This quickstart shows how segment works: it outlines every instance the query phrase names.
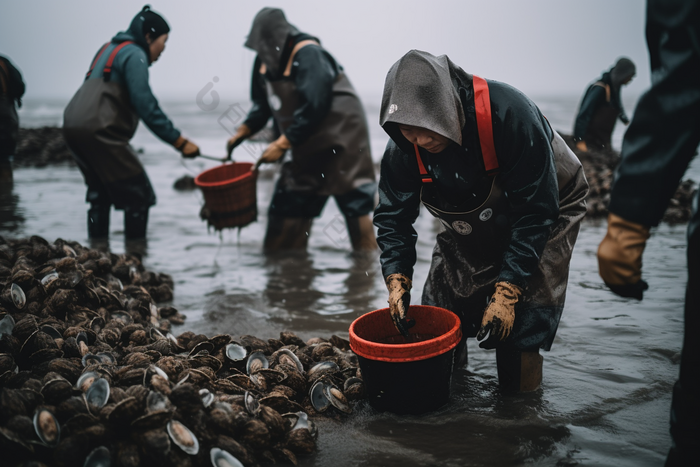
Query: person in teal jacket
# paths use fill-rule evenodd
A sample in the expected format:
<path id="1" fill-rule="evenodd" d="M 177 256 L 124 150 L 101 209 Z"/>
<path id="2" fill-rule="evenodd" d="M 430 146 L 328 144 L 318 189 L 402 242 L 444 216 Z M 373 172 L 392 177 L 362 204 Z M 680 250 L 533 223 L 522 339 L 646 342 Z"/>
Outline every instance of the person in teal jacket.
<path id="1" fill-rule="evenodd" d="M 150 88 L 148 67 L 156 61 L 164 50 L 170 29 L 166 21 L 146 5 L 133 19 L 127 31 L 120 32 L 99 50 L 93 60 L 84 82 L 65 109 L 63 130 L 67 145 L 71 149 L 84 176 L 87 187 L 86 199 L 91 205 L 88 214 L 88 233 L 90 238 L 108 237 L 110 209 L 112 205 L 125 211 L 125 238 L 130 239 L 144 238 L 146 234 L 149 208 L 156 203 L 156 197 L 146 172 L 129 143 L 135 132 L 140 118 L 155 135 L 181 152 L 184 157 L 195 157 L 200 154 L 198 147 L 183 136 L 161 109 Z"/>

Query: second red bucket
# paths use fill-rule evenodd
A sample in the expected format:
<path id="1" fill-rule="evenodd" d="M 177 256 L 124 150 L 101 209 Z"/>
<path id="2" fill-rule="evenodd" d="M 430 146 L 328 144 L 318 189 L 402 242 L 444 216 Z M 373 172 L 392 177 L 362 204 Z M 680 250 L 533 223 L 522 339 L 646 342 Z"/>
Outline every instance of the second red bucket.
<path id="1" fill-rule="evenodd" d="M 257 219 L 257 209 L 256 190 L 257 170 L 252 170 L 253 163 L 234 162 L 229 164 L 224 164 L 204 171 L 195 178 L 195 185 L 201 189 L 205 200 L 200 216 L 207 221 L 208 225 L 220 230 L 224 228 L 241 227 L 246 226 Z"/>
<path id="2" fill-rule="evenodd" d="M 410 329 L 408 339 L 400 335 L 394 325 L 388 308 L 372 311 L 358 318 L 351 324 L 349 332 L 351 350 L 357 354 L 370 405 L 376 409 L 402 414 L 417 414 L 437 409 L 448 402 L 455 349 L 462 336 L 459 317 L 446 309 L 429 306 L 411 306 L 407 314 L 416 319 L 416 325 Z"/>

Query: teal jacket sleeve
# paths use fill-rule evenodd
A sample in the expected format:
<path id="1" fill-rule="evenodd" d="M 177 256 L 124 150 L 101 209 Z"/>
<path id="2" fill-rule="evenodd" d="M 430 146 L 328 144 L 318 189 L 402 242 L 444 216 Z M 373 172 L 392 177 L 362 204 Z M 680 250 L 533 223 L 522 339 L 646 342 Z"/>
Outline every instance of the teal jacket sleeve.
<path id="1" fill-rule="evenodd" d="M 116 79 L 126 86 L 132 104 L 138 116 L 151 131 L 159 138 L 169 144 L 173 144 L 180 135 L 180 131 L 176 129 L 171 121 L 162 110 L 149 85 L 149 65 L 145 52 L 136 45 L 129 45 L 117 54 L 114 62 L 112 79 Z"/>

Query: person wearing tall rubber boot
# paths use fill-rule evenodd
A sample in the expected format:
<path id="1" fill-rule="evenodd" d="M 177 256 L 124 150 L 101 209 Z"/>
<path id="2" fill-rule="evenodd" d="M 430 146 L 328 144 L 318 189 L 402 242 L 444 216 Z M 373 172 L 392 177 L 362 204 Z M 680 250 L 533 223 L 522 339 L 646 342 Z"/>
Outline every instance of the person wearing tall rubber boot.
<path id="1" fill-rule="evenodd" d="M 25 84 L 19 71 L 8 58 L 0 55 L 0 183 L 4 188 L 11 187 L 13 178 L 11 160 L 15 153 L 18 139 L 19 125 L 19 119 L 17 113 L 17 108 L 21 107 L 21 99 L 25 91 Z"/>
<path id="2" fill-rule="evenodd" d="M 467 73 L 447 58 L 412 49 L 391 67 L 386 78 L 380 112 L 380 124 L 390 137 L 382 159 L 379 186 L 379 202 L 373 218 L 377 228 L 382 270 L 389 293 L 389 308 L 398 331 L 407 336 L 412 324 L 422 319 L 419 313 L 409 309 L 417 236 L 414 226 L 421 203 L 441 224 L 420 303 L 449 309 L 461 318 L 463 338 L 456 351 L 456 366 L 466 363 L 466 338 L 476 336 L 482 348 L 496 349 L 499 386 L 504 393 L 535 391 L 541 385 L 543 360 L 538 349 L 550 350 L 564 306 L 570 260 L 581 221 L 586 212 L 585 197 L 589 188 L 580 162 L 530 99 L 512 86 Z"/>
<path id="3" fill-rule="evenodd" d="M 156 196 L 149 179 L 130 142 L 140 118 L 156 136 L 176 149 L 186 158 L 199 156 L 199 147 L 184 137 L 163 112 L 150 88 L 148 68 L 159 58 L 165 47 L 170 29 L 166 21 L 146 5 L 133 19 L 127 31 L 120 32 L 101 47 L 93 59 L 84 81 L 64 111 L 63 135 L 83 174 L 87 188 L 86 201 L 90 203 L 87 222 L 89 238 L 108 238 L 111 206 L 124 211 L 124 230 L 126 239 L 140 239 L 146 237 L 149 208 L 156 203 Z"/>
<path id="4" fill-rule="evenodd" d="M 623 140 L 620 164 L 615 174 L 611 191 L 607 233 L 601 242 L 597 253 L 600 276 L 611 291 L 623 297 L 641 300 L 649 286 L 642 276 L 642 255 L 652 227 L 658 225 L 685 171 L 696 154 L 700 139 L 700 3 L 680 0 L 649 0 L 647 4 L 646 37 L 650 58 L 652 86 L 641 98 Z M 669 451 L 665 465 L 669 467 L 697 465 L 697 456 L 700 445 L 700 290 L 700 192 L 696 192 L 687 232 L 687 260 L 688 272 L 684 309 L 684 335 L 681 354 L 679 378 L 674 386 L 671 406 L 670 429 L 673 443 Z"/>
<path id="5" fill-rule="evenodd" d="M 622 56 L 610 70 L 602 74 L 600 78 L 588 87 L 582 99 L 574 126 L 574 140 L 576 144 L 576 148 L 582 151 L 588 151 L 589 148 L 598 150 L 611 149 L 611 137 L 618 119 L 626 125 L 630 122 L 624 109 L 621 99 L 621 88 L 632 80 L 636 72 L 636 67 L 630 59 Z"/>
<path id="6" fill-rule="evenodd" d="M 244 122 L 227 142 L 228 153 L 250 136 L 263 128 L 272 116 L 281 135 L 265 149 L 258 163 L 271 163 L 282 160 L 287 151 L 291 149 L 291 159 L 283 163 L 268 212 L 268 222 L 264 245 L 266 251 L 306 248 L 314 217 L 319 217 L 328 198 L 332 195 L 345 219 L 353 250 L 376 250 L 376 241 L 370 214 L 375 206 L 376 180 L 371 154 L 368 129 L 362 105 L 343 69 L 321 45 L 319 39 L 301 32 L 287 21 L 281 9 L 263 8 L 255 17 L 245 46 L 257 52 L 252 74 L 251 95 L 253 105 Z"/>

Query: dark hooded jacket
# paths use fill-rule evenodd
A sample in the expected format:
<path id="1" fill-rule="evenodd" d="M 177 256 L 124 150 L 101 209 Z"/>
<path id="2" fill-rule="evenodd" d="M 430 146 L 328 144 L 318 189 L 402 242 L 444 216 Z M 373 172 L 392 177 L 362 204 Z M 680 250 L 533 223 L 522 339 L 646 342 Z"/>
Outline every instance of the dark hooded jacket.
<path id="1" fill-rule="evenodd" d="M 576 141 L 585 140 L 596 145 L 609 145 L 611 133 L 614 128 L 614 120 L 605 126 L 609 128 L 596 129 L 591 127 L 596 118 L 596 114 L 603 109 L 610 109 L 623 123 L 628 124 L 629 120 L 625 112 L 621 99 L 621 88 L 624 82 L 633 77 L 636 72 L 634 63 L 630 59 L 622 58 L 608 71 L 603 73 L 599 79 L 588 87 L 581 102 L 574 126 L 574 137 Z M 605 87 L 600 85 L 607 85 L 611 91 L 608 97 Z"/>
<path id="2" fill-rule="evenodd" d="M 421 148 L 421 157 L 438 193 L 455 208 L 467 208 L 473 199 L 480 204 L 488 193 L 490 181 L 485 172 L 477 130 L 472 77 L 444 56 L 436 57 L 428 53 L 412 50 L 391 67 L 386 79 L 379 122 L 390 137 L 382 160 L 379 187 L 379 203 L 374 214 L 374 222 L 378 229 L 378 243 L 382 251 L 381 262 L 384 276 L 399 272 L 411 277 L 416 259 L 415 247 L 417 236 L 412 225 L 419 213 L 422 182 L 413 146 L 400 134 L 399 125 L 404 124 L 426 128 L 450 139 L 453 143 L 441 153 L 433 154 Z M 559 215 L 559 200 L 556 170 L 551 142 L 553 134 L 548 123 L 535 104 L 518 90 L 504 83 L 488 81 L 490 94 L 495 148 L 500 169 L 499 178 L 509 205 L 510 236 L 505 247 L 498 280 L 525 287 L 527 280 L 538 266 L 539 260 L 550 233 L 550 227 Z"/>
<path id="3" fill-rule="evenodd" d="M 0 56 L 0 158 L 4 158 L 13 155 L 15 151 L 18 137 L 19 123 L 16 107 L 21 107 L 21 99 L 25 91 L 25 86 L 20 72 L 6 57 Z"/>
<path id="4" fill-rule="evenodd" d="M 253 66 L 251 85 L 251 98 L 253 105 L 244 123 L 254 132 L 260 130 L 272 116 L 267 94 L 266 81 L 285 79 L 282 74 L 292 51 L 297 43 L 309 39 L 321 43 L 318 38 L 301 32 L 287 21 L 282 10 L 271 8 L 264 8 L 256 15 L 245 46 L 258 53 Z M 333 85 L 342 68 L 329 53 L 320 47 L 311 45 L 301 48 L 296 54 L 289 79 L 293 79 L 302 101 L 294 113 L 294 122 L 285 130 L 285 134 L 294 147 L 302 144 L 314 131 L 316 127 L 326 116 L 330 110 L 333 97 Z M 264 63 L 266 70 L 264 75 L 259 72 Z"/>

